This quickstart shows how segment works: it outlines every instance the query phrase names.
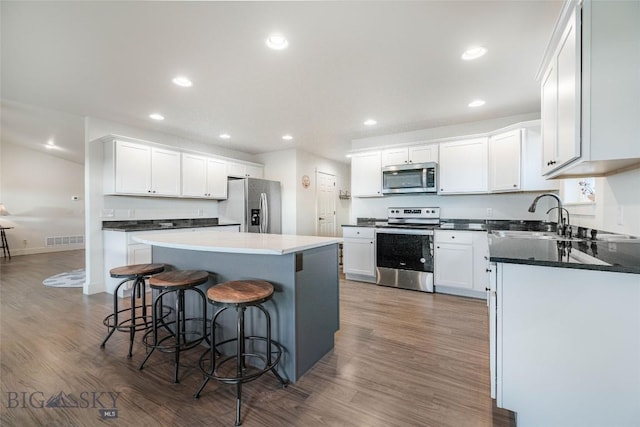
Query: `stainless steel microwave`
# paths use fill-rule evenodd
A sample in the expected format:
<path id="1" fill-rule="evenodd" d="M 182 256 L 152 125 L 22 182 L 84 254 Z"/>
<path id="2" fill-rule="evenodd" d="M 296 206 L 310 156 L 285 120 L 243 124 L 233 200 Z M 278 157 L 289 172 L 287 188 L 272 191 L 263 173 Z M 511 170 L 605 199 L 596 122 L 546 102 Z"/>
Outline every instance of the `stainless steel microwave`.
<path id="1" fill-rule="evenodd" d="M 383 194 L 413 193 L 433 193 L 437 192 L 437 164 L 433 162 L 428 163 L 406 164 L 401 165 L 387 166 L 382 169 L 383 181 Z"/>

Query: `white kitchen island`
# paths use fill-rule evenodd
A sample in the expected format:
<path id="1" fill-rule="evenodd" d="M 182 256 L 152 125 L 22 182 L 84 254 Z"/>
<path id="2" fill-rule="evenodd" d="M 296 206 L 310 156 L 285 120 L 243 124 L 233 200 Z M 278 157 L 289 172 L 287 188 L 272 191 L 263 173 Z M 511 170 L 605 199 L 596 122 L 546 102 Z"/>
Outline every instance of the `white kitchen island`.
<path id="1" fill-rule="evenodd" d="M 263 305 L 271 314 L 273 338 L 282 344 L 285 350 L 277 370 L 293 383 L 334 347 L 334 334 L 339 328 L 339 289 L 338 238 L 248 233 L 204 232 L 195 233 L 153 234 L 135 239 L 152 246 L 152 262 L 168 264 L 175 269 L 195 269 L 208 271 L 213 274 L 210 282 L 200 287 L 204 291 L 215 283 L 243 279 L 260 279 L 268 281 L 275 286 L 274 297 Z M 247 334 L 263 335 L 262 316 L 252 316 L 252 310 L 248 310 L 246 324 Z M 219 328 L 223 339 L 235 336 L 235 316 L 221 317 Z M 197 300 L 186 300 L 187 311 L 197 312 Z M 209 304 L 207 317 L 211 318 L 212 308 Z"/>

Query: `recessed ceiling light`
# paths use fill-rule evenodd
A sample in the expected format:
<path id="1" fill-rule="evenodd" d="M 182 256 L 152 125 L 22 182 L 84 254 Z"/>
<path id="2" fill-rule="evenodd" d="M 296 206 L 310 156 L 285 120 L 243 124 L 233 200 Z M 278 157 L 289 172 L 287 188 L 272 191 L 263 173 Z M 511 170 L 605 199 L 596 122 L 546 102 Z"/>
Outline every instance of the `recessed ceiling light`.
<path id="1" fill-rule="evenodd" d="M 479 107 L 485 104 L 485 101 L 480 99 L 478 99 L 473 101 L 468 104 L 469 107 Z"/>
<path id="2" fill-rule="evenodd" d="M 218 136 L 222 139 L 230 139 L 231 136 L 230 135 L 226 133 L 223 133 Z"/>
<path id="3" fill-rule="evenodd" d="M 288 141 L 292 140 L 294 138 L 291 135 L 287 134 L 283 136 L 282 135 L 282 139 Z"/>
<path id="4" fill-rule="evenodd" d="M 163 116 L 160 114 L 157 113 L 153 113 L 149 115 L 149 118 L 154 119 L 152 120 L 160 121 L 164 120 L 164 116 Z"/>
<path id="5" fill-rule="evenodd" d="M 351 158 L 352 156 L 352 154 L 348 154 L 344 157 Z"/>
<path id="6" fill-rule="evenodd" d="M 184 76 L 176 76 L 176 77 L 172 79 L 172 82 L 177 85 L 183 87 L 190 87 L 193 85 L 192 81 L 188 78 Z"/>
<path id="7" fill-rule="evenodd" d="M 487 49 L 481 46 L 476 46 L 468 49 L 462 54 L 461 58 L 464 60 L 473 60 L 478 58 L 486 54 L 487 53 Z"/>
<path id="8" fill-rule="evenodd" d="M 272 49 L 277 50 L 282 50 L 288 47 L 288 41 L 283 35 L 278 33 L 270 34 L 266 40 L 267 46 Z"/>
<path id="9" fill-rule="evenodd" d="M 373 119 L 366 119 L 368 120 L 364 121 L 364 125 L 371 126 L 377 124 L 377 121 Z"/>
<path id="10" fill-rule="evenodd" d="M 55 145 L 55 143 L 53 139 L 49 139 L 46 144 L 45 147 L 48 149 L 53 149 L 57 150 L 61 149 L 59 146 Z"/>

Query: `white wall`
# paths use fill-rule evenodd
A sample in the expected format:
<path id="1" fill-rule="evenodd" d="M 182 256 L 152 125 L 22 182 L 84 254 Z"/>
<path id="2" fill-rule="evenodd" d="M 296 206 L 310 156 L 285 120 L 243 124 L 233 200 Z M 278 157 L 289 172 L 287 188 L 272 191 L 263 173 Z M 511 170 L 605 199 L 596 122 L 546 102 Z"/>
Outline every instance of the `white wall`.
<path id="1" fill-rule="evenodd" d="M 82 200 L 84 191 L 83 165 L 56 157 L 19 145 L 1 142 L 2 155 L 0 159 L 0 200 L 10 212 L 10 216 L 0 217 L 0 225 L 16 228 L 6 232 L 12 256 L 83 248 L 85 244 L 64 244 L 51 247 L 46 247 L 46 237 L 84 236 L 84 204 Z M 72 196 L 78 196 L 81 200 L 71 201 Z"/>
<path id="2" fill-rule="evenodd" d="M 551 206 L 555 206 L 555 201 L 551 198 L 544 198 L 540 200 L 535 213 L 529 213 L 528 208 L 535 197 L 538 193 L 512 193 L 514 194 L 456 195 L 441 196 L 435 195 L 394 195 L 377 198 L 354 198 L 352 204 L 352 223 L 355 224 L 357 217 L 385 219 L 387 215 L 386 207 L 441 207 L 441 218 L 458 219 L 507 219 L 530 220 L 548 220 L 549 218 L 545 213 Z"/>
<path id="3" fill-rule="evenodd" d="M 296 149 L 288 149 L 257 155 L 258 160 L 265 165 L 265 178 L 281 181 L 283 196 L 283 234 L 316 235 L 316 172 L 322 172 L 336 176 L 336 182 L 338 189 L 349 190 L 350 177 L 348 165 L 313 155 L 305 151 Z M 336 219 L 337 223 L 336 232 L 341 235 L 341 225 L 349 222 L 350 201 L 339 200 L 336 191 Z M 302 178 L 305 174 L 310 177 L 311 185 L 305 189 L 302 185 Z"/>
<path id="4" fill-rule="evenodd" d="M 596 178 L 596 200 L 595 205 L 569 206 L 572 224 L 589 228 L 593 228 L 605 231 L 632 235 L 640 237 L 640 169 L 633 170 L 605 177 Z"/>
<path id="5" fill-rule="evenodd" d="M 289 149 L 261 154 L 257 156 L 260 162 L 264 164 L 264 178 L 281 182 L 282 214 L 282 234 L 296 234 L 297 225 L 296 220 L 296 202 L 297 198 L 296 189 L 296 178 L 297 174 L 296 169 L 296 149 Z"/>

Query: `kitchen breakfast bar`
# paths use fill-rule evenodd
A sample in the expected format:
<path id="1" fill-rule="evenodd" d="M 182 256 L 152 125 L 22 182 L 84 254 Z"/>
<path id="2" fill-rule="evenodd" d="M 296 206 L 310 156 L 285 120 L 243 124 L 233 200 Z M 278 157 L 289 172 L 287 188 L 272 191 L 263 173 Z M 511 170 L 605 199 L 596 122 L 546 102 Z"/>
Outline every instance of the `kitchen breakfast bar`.
<path id="1" fill-rule="evenodd" d="M 152 245 L 152 262 L 166 264 L 172 268 L 184 270 L 205 270 L 212 274 L 208 283 L 199 287 L 205 292 L 212 285 L 232 280 L 253 279 L 265 280 L 273 284 L 275 291 L 272 299 L 263 305 L 271 317 L 273 338 L 285 348 L 277 369 L 288 381 L 295 382 L 320 359 L 334 348 L 334 334 L 339 328 L 339 280 L 338 247 L 340 239 L 323 237 L 204 231 L 167 234 L 153 234 L 134 238 L 139 242 Z M 235 336 L 235 316 L 222 316 L 216 324 L 224 339 Z M 264 327 L 260 316 L 251 317 L 252 313 L 247 312 L 246 328 L 248 336 L 253 329 L 261 332 Z M 197 317 L 199 308 L 195 299 L 186 299 L 187 314 Z M 212 317 L 213 309 L 209 304 L 208 317 Z"/>

